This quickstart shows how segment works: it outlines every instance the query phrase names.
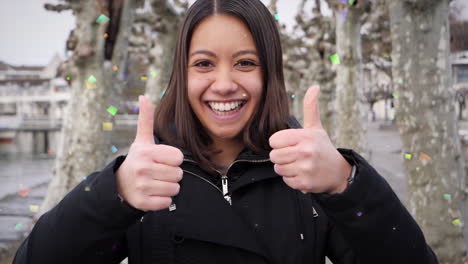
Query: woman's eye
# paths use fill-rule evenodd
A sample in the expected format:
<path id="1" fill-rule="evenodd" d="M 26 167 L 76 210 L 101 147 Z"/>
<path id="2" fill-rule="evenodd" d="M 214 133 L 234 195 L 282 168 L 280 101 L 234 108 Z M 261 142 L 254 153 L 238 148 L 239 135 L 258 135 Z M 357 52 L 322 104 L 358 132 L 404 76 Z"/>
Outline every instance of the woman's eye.
<path id="1" fill-rule="evenodd" d="M 251 61 L 245 60 L 243 60 L 236 63 L 236 65 L 238 65 L 242 67 L 246 67 L 257 66 L 257 64 Z"/>
<path id="2" fill-rule="evenodd" d="M 197 63 L 194 66 L 203 68 L 207 68 L 211 66 L 212 66 L 211 62 L 207 61 L 201 61 Z"/>

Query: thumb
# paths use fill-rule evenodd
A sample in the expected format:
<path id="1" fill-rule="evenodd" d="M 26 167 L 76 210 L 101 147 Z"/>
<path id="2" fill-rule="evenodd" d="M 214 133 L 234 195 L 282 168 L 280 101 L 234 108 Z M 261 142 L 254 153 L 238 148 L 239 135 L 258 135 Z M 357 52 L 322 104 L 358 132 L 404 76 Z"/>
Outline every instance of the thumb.
<path id="1" fill-rule="evenodd" d="M 321 128 L 322 126 L 320 119 L 319 109 L 318 104 L 318 98 L 320 90 L 320 88 L 318 85 L 314 85 L 308 89 L 304 97 L 303 104 L 304 126 L 304 128 Z"/>
<path id="2" fill-rule="evenodd" d="M 148 143 L 155 143 L 153 134 L 154 118 L 154 109 L 149 99 L 145 96 L 139 96 L 139 111 L 137 127 L 137 132 L 135 142 Z"/>

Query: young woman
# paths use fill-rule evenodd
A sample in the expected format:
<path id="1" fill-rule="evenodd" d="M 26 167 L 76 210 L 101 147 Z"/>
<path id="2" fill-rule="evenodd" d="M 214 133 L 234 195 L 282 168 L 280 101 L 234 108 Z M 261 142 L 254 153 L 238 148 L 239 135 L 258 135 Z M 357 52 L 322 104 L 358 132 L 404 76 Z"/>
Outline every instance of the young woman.
<path id="1" fill-rule="evenodd" d="M 118 263 L 128 256 L 130 263 L 224 263 L 324 263 L 326 255 L 335 263 L 349 264 L 364 263 L 437 263 L 437 259 L 426 243 L 421 230 L 383 178 L 359 155 L 350 149 L 335 149 L 320 123 L 317 105 L 318 87 L 309 88 L 304 100 L 304 129 L 289 115 L 282 68 L 282 56 L 279 36 L 274 18 L 259 0 L 198 0 L 191 7 L 180 32 L 174 60 L 174 68 L 166 94 L 155 111 L 146 97 L 139 98 L 140 108 L 137 134 L 127 156 L 119 157 L 101 171 L 90 175 L 74 189 L 54 208 L 42 216 L 18 251 L 14 263 Z"/>

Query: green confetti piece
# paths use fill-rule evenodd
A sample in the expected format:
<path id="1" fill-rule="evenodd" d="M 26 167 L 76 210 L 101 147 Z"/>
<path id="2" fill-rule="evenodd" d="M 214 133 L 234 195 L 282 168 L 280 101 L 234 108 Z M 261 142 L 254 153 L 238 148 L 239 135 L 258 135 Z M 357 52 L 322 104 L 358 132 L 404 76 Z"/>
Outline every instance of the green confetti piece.
<path id="1" fill-rule="evenodd" d="M 152 71 L 154 72 L 151 72 L 151 76 L 154 77 L 156 77 L 156 72 Z"/>
<path id="2" fill-rule="evenodd" d="M 451 194 L 445 194 L 443 195 L 446 200 L 450 200 L 451 198 Z"/>
<path id="3" fill-rule="evenodd" d="M 291 97 L 292 98 L 294 99 L 296 97 L 295 94 L 292 94 Z"/>
<path id="4" fill-rule="evenodd" d="M 95 77 L 92 75 L 88 78 L 88 82 L 92 84 L 96 82 L 97 81 Z"/>
<path id="5" fill-rule="evenodd" d="M 349 0 L 349 5 L 353 5 L 355 2 L 355 0 Z"/>
<path id="6" fill-rule="evenodd" d="M 96 19 L 96 23 L 101 24 L 107 23 L 110 19 L 110 18 L 103 14 L 102 14 Z"/>
<path id="7" fill-rule="evenodd" d="M 334 54 L 330 56 L 330 61 L 331 59 L 332 64 L 336 65 L 337 64 L 341 64 L 340 59 L 338 55 L 339 54 Z"/>
<path id="8" fill-rule="evenodd" d="M 23 225 L 20 223 L 19 223 L 15 225 L 15 230 L 19 230 L 23 228 Z"/>
<path id="9" fill-rule="evenodd" d="M 107 113 L 108 111 L 111 115 L 115 116 L 118 110 L 116 107 L 112 106 L 111 106 L 107 109 Z"/>
<path id="10" fill-rule="evenodd" d="M 277 21 L 279 18 L 279 14 L 275 14 L 274 16 Z"/>
<path id="11" fill-rule="evenodd" d="M 396 99 L 398 99 L 399 95 L 395 92 L 391 94 L 393 95 L 392 96 Z"/>
<path id="12" fill-rule="evenodd" d="M 408 153 L 405 154 L 405 159 L 406 159 L 410 160 L 412 157 L 412 155 Z"/>
<path id="13" fill-rule="evenodd" d="M 66 80 L 70 81 L 72 79 L 70 78 L 72 77 L 68 76 L 67 75 Z"/>
<path id="14" fill-rule="evenodd" d="M 461 226 L 461 222 L 460 219 L 454 219 L 452 222 L 452 224 L 457 226 Z"/>

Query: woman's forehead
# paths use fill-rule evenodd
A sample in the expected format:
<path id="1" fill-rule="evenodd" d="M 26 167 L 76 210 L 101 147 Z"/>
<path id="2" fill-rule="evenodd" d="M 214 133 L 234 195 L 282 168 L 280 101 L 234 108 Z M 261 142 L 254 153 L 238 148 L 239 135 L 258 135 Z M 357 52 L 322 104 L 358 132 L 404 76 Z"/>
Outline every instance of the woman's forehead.
<path id="1" fill-rule="evenodd" d="M 236 17 L 227 15 L 214 15 L 205 19 L 195 28 L 190 45 L 190 50 L 196 49 L 202 47 L 210 47 L 214 48 L 227 47 L 241 47 L 255 49 L 255 44 L 251 33 L 248 28 L 242 20 Z"/>

